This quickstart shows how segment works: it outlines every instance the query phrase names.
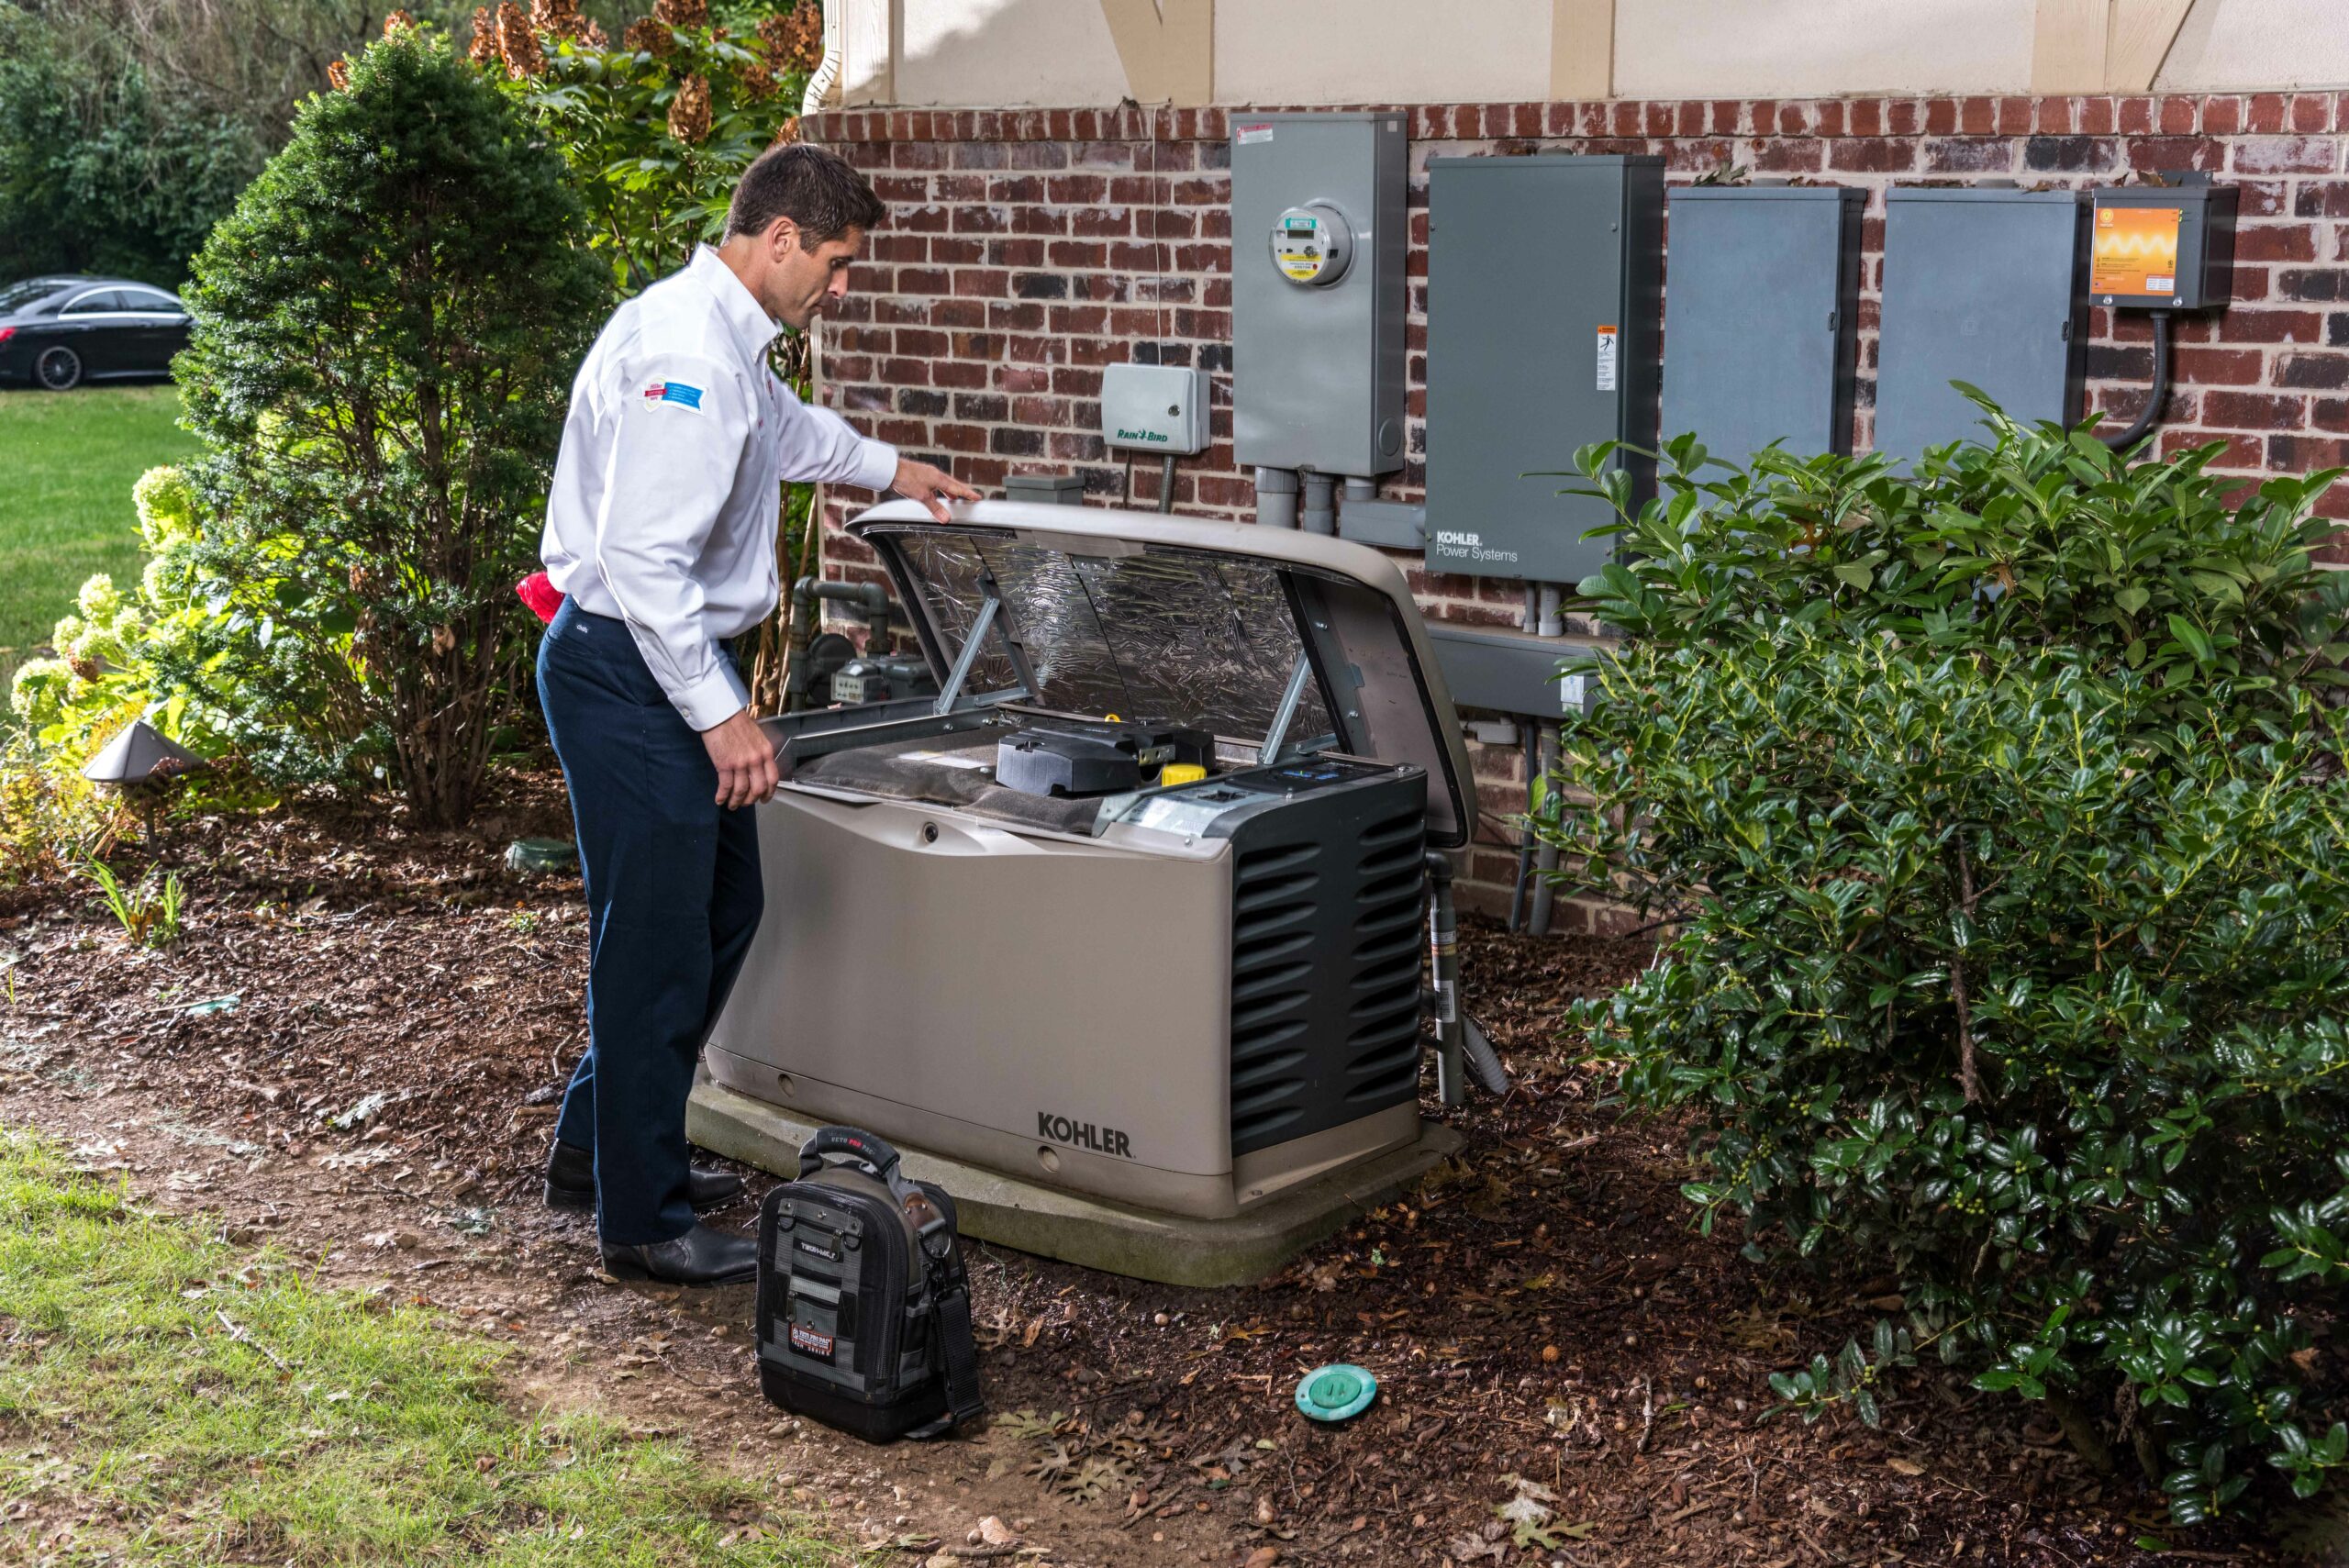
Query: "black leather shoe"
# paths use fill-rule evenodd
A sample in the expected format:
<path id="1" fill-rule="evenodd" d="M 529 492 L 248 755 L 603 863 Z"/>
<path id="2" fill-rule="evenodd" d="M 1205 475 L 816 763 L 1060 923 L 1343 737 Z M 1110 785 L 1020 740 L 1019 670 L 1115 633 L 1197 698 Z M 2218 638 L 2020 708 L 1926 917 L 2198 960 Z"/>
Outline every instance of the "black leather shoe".
<path id="1" fill-rule="evenodd" d="M 591 1210 L 596 1202 L 592 1152 L 557 1140 L 551 1151 L 545 1179 L 545 1203 L 551 1208 Z M 694 1169 L 688 1174 L 689 1199 L 697 1213 L 725 1207 L 741 1195 L 745 1188 L 740 1178 L 727 1173 Z"/>
<path id="2" fill-rule="evenodd" d="M 757 1243 L 751 1238 L 724 1232 L 697 1223 L 682 1237 L 658 1243 L 631 1246 L 604 1245 L 601 1255 L 606 1271 L 618 1278 L 651 1280 L 685 1285 L 723 1285 L 753 1281 L 757 1269 Z"/>

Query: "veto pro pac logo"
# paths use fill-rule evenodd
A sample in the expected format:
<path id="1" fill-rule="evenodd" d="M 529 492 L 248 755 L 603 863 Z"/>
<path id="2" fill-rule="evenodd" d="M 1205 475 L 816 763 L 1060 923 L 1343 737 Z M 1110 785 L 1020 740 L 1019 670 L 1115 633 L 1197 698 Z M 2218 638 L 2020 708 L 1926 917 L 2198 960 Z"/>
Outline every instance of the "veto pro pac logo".
<path id="1" fill-rule="evenodd" d="M 1068 1118 L 1041 1111 L 1038 1115 L 1038 1136 L 1048 1140 L 1129 1160 L 1133 1159 L 1127 1132 L 1098 1127 L 1092 1123 L 1074 1121 Z"/>

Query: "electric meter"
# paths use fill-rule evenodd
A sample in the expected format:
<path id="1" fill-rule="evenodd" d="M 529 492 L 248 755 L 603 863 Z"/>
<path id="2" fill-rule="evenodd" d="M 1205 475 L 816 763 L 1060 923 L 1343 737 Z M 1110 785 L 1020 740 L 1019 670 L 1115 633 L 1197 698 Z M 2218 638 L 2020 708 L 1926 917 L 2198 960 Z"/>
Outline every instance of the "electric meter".
<path id="1" fill-rule="evenodd" d="M 1314 202 L 1286 209 L 1275 223 L 1271 237 L 1271 251 L 1275 265 L 1291 283 L 1316 287 L 1332 285 L 1344 275 L 1351 257 L 1351 225 L 1338 209 L 1327 202 Z"/>

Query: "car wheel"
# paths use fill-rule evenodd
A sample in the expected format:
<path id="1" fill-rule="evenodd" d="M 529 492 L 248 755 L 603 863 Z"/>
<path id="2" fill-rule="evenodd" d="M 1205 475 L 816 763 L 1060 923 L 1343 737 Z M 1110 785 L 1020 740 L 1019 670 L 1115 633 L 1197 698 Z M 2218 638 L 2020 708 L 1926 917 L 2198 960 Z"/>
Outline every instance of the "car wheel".
<path id="1" fill-rule="evenodd" d="M 78 355 L 65 347 L 52 347 L 41 352 L 35 361 L 35 375 L 40 385 L 48 390 L 60 392 L 74 388 L 83 379 L 83 364 Z"/>

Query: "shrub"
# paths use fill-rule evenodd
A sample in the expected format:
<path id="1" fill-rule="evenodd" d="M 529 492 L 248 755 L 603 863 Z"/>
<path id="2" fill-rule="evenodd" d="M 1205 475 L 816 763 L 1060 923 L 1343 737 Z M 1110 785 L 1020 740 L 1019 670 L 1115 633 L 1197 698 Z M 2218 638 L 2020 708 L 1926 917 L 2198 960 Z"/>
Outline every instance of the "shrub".
<path id="1" fill-rule="evenodd" d="M 468 816 L 499 724 L 516 705 L 529 629 L 511 586 L 529 571 L 571 375 L 604 316 L 608 293 L 559 161 L 478 73 L 420 28 L 406 27 L 372 46 L 348 69 L 348 88 L 306 102 L 291 139 L 213 234 L 196 265 L 192 345 L 177 364 L 191 426 L 207 448 L 191 471 L 209 548 L 194 563 L 218 584 L 215 607 L 267 625 L 266 662 L 284 683 L 312 682 L 364 723 L 358 753 L 373 751 L 423 825 L 452 825 Z"/>
<path id="2" fill-rule="evenodd" d="M 526 20 L 519 4 L 477 9 L 472 54 L 563 157 L 591 216 L 595 245 L 608 257 L 618 286 L 631 293 L 685 263 L 697 242 L 718 240 L 735 184 L 751 161 L 774 142 L 794 135 L 808 74 L 820 59 L 821 22 L 818 1 L 720 6 L 715 18 L 702 0 L 662 0 L 616 40 L 562 0 L 540 0 Z"/>
<path id="3" fill-rule="evenodd" d="M 2312 575 L 2310 505 L 2331 476 L 2276 481 L 2231 512 L 2199 453 L 2129 469 L 2082 441 L 1997 420 L 1991 443 L 1937 453 L 1906 481 L 1872 461 L 1778 459 L 1692 489 L 1687 478 L 1625 530 L 1641 553 L 1583 585 L 1591 605 L 1642 634 L 1592 670 L 1603 700 L 1565 725 L 1559 777 L 1539 815 L 1575 881 L 1677 918 L 1651 971 L 1576 1018 L 1632 1106 L 1688 1118 L 1700 1223 L 1741 1215 L 1752 1253 L 1893 1270 L 1911 1317 L 1900 1332 L 1976 1373 L 1977 1386 L 2049 1401 L 2085 1451 L 2124 1440 L 2188 1522 L 2236 1507 L 2263 1456 L 2307 1494 L 2349 1452 L 2349 1396 L 2311 1335 L 2349 1274 L 2349 1029 L 2333 1015 L 2349 966 L 2349 785 L 2342 772 L 2349 717 L 2319 700 L 2337 660 L 2331 585 Z M 1784 1389 L 1871 1407 L 1862 1357 Z M 1905 1342 L 1886 1325 L 1878 1350 L 1896 1361 Z"/>

